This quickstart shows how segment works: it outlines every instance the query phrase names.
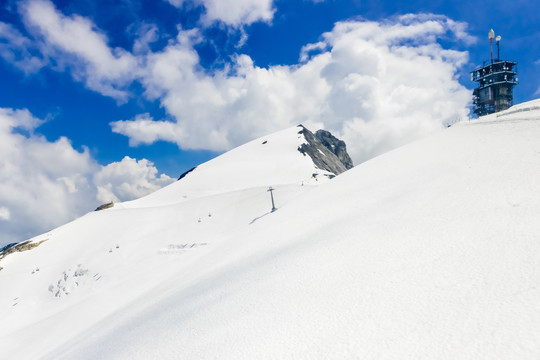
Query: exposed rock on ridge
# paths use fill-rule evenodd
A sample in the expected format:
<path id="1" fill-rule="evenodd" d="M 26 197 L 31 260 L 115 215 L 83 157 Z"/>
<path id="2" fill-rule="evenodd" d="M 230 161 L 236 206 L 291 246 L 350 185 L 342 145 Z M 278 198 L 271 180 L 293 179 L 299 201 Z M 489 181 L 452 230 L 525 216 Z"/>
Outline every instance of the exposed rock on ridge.
<path id="1" fill-rule="evenodd" d="M 339 139 L 334 136 L 328 131 L 320 129 L 315 132 L 315 138 L 321 142 L 324 146 L 334 153 L 343 164 L 346 169 L 350 169 L 354 166 L 352 160 L 347 152 L 345 142 Z"/>
<path id="2" fill-rule="evenodd" d="M 196 166 L 192 168 L 181 174 L 177 180 L 178 181 L 185 177 L 187 175 L 191 172 L 195 170 L 198 167 Z"/>
<path id="3" fill-rule="evenodd" d="M 97 207 L 94 211 L 99 211 L 114 207 L 114 202 L 111 201 L 111 202 L 103 204 Z"/>
<path id="4" fill-rule="evenodd" d="M 299 134 L 303 134 L 308 144 L 302 144 L 298 149 L 303 155 L 309 155 L 317 168 L 330 172 L 336 175 L 340 174 L 352 167 L 352 162 L 346 151 L 345 143 L 335 137 L 327 131 L 321 130 L 322 137 L 328 145 L 326 145 L 318 139 L 313 133 L 303 126 L 299 125 L 300 129 Z M 343 162 L 334 152 L 338 147 L 341 158 L 345 159 L 346 163 Z"/>
<path id="5" fill-rule="evenodd" d="M 30 240 L 24 241 L 20 243 L 15 244 L 15 245 L 3 247 L 1 251 L 0 252 L 0 260 L 12 253 L 25 251 L 30 250 L 38 246 L 44 242 L 48 240 L 49 239 L 45 239 L 38 242 L 33 242 Z M 0 267 L 1 271 L 2 267 Z"/>

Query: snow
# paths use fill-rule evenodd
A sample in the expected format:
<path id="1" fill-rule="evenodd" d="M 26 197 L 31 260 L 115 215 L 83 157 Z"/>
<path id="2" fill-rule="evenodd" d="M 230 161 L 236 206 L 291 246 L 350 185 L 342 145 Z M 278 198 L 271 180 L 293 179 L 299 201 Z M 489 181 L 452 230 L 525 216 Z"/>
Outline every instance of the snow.
<path id="1" fill-rule="evenodd" d="M 314 166 L 296 151 L 299 140 L 294 128 L 256 140 L 201 166 L 181 181 L 142 199 L 90 214 L 34 239 L 47 241 L 30 251 L 13 254 L 0 261 L 0 320 L 0 358 L 35 359 L 146 359 L 150 358 L 223 359 L 351 358 L 374 359 L 534 359 L 540 357 L 540 223 L 537 219 L 540 207 L 540 101 L 533 101 L 475 121 L 460 123 L 429 137 L 368 161 L 318 186 L 310 177 Z M 63 278 L 66 271 L 70 293 L 57 298 L 47 288 Z M 270 213 L 269 185 L 275 188 L 276 212 Z"/>
<path id="2" fill-rule="evenodd" d="M 292 127 L 276 133 L 250 142 L 232 150 L 206 163 L 199 166 L 193 171 L 189 173 L 180 181 L 145 197 L 131 202 L 124 203 L 124 207 L 138 207 L 164 205 L 178 202 L 179 195 L 185 198 L 190 198 L 209 195 L 261 186 L 270 186 L 294 184 L 309 184 L 320 181 L 324 181 L 324 176 L 313 177 L 313 173 L 323 175 L 329 173 L 314 166 L 310 157 L 301 154 L 297 149 L 306 141 L 303 134 L 299 134 L 301 127 Z"/>

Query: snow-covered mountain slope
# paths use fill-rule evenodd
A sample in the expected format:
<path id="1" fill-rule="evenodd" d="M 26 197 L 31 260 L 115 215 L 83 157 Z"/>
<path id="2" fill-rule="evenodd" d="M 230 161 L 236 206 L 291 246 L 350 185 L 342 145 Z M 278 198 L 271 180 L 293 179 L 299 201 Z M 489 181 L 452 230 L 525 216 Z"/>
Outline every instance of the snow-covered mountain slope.
<path id="1" fill-rule="evenodd" d="M 131 207 L 155 206 L 179 202 L 179 200 L 262 186 L 274 186 L 286 184 L 317 184 L 325 181 L 337 174 L 316 167 L 310 157 L 302 154 L 298 149 L 302 144 L 307 144 L 303 126 L 295 126 L 255 140 L 238 147 L 212 160 L 198 166 L 186 174 L 176 183 L 140 199 L 130 202 L 125 202 L 122 206 Z"/>
<path id="2" fill-rule="evenodd" d="M 316 167 L 310 157 L 301 153 L 298 148 L 307 143 L 303 127 L 296 126 L 250 142 L 199 166 L 176 183 L 138 200 L 117 204 L 109 210 L 90 213 L 77 220 L 30 240 L 24 247 L 38 245 L 30 251 L 10 254 L 0 261 L 0 317 L 4 326 L 0 327 L 0 340 L 6 334 L 17 334 L 8 347 L 0 346 L 0 360 L 4 351 L 18 358 L 34 358 L 44 354 L 51 346 L 50 337 L 62 342 L 100 320 L 105 319 L 170 277 L 177 277 L 178 272 L 205 273 L 190 264 L 242 228 L 253 224 L 270 213 L 272 205 L 268 186 L 274 186 L 275 205 L 279 208 L 318 185 L 328 181 L 334 174 Z M 18 354 L 32 329 L 39 329 L 36 333 L 48 333 L 50 338 L 37 337 L 32 346 L 24 350 L 25 356 Z M 70 323 L 67 327 L 53 326 L 48 320 Z"/>
<path id="3" fill-rule="evenodd" d="M 410 359 L 537 359 L 540 355 L 540 220 L 540 104 L 537 100 L 476 121 L 454 125 L 438 134 L 370 160 L 317 187 L 303 186 L 297 182 L 275 186 L 278 211 L 271 213 L 266 183 L 167 203 L 160 198 L 151 207 L 151 201 L 92 213 L 34 240 L 49 239 L 33 250 L 3 258 L 0 274 L 0 358 L 91 359 L 177 359 L 309 359 L 313 358 Z"/>

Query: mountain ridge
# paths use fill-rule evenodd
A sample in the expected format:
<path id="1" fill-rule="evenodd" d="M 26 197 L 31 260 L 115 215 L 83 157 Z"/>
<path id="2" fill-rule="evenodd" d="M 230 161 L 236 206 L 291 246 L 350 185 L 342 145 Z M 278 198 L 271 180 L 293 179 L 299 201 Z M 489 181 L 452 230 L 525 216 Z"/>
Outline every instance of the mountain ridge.
<path id="1" fill-rule="evenodd" d="M 180 198 L 184 197 L 203 196 L 224 192 L 240 190 L 252 187 L 263 186 L 267 187 L 288 184 L 320 184 L 346 170 L 344 166 L 339 167 L 329 167 L 322 163 L 317 166 L 311 156 L 305 157 L 298 149 L 305 144 L 320 148 L 328 159 L 327 164 L 341 164 L 340 160 L 312 136 L 304 134 L 302 125 L 297 125 L 253 140 L 200 165 L 181 175 L 178 181 L 143 198 L 123 203 L 123 206 L 139 206 L 144 203 L 155 204 L 164 204 L 177 201 L 179 197 L 176 193 L 181 192 Z"/>
<path id="2" fill-rule="evenodd" d="M 328 132 L 324 133 L 326 141 L 322 141 L 310 131 L 302 125 L 298 125 L 301 129 L 298 133 L 303 135 L 306 141 L 297 148 L 299 152 L 310 157 L 317 168 L 328 171 L 336 176 L 346 171 L 352 167 L 352 161 L 344 148 L 344 141 L 342 146 L 336 149 L 333 142 L 334 138 L 338 144 L 339 143 L 338 139 L 334 137 Z M 342 160 L 342 158 L 350 160 L 350 163 L 345 164 Z M 346 158 L 345 158 L 342 151 L 345 151 Z M 335 148 L 337 154 L 333 152 Z M 316 132 L 319 133 L 320 129 Z"/>

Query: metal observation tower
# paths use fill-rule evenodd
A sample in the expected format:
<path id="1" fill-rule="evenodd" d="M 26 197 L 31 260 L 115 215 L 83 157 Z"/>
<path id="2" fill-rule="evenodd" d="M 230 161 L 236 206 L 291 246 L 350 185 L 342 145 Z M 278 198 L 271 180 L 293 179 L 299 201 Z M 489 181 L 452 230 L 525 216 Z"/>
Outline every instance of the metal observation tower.
<path id="1" fill-rule="evenodd" d="M 501 36 L 496 37 L 493 29 L 490 29 L 489 36 L 491 51 L 491 62 L 485 61 L 481 67 L 471 72 L 471 81 L 478 82 L 478 87 L 474 89 L 473 94 L 474 113 L 481 116 L 501 111 L 507 109 L 513 105 L 513 87 L 518 84 L 517 71 L 517 62 L 504 60 L 500 60 L 500 44 Z M 493 51 L 493 39 L 495 38 L 497 47 L 497 58 L 494 60 Z"/>

